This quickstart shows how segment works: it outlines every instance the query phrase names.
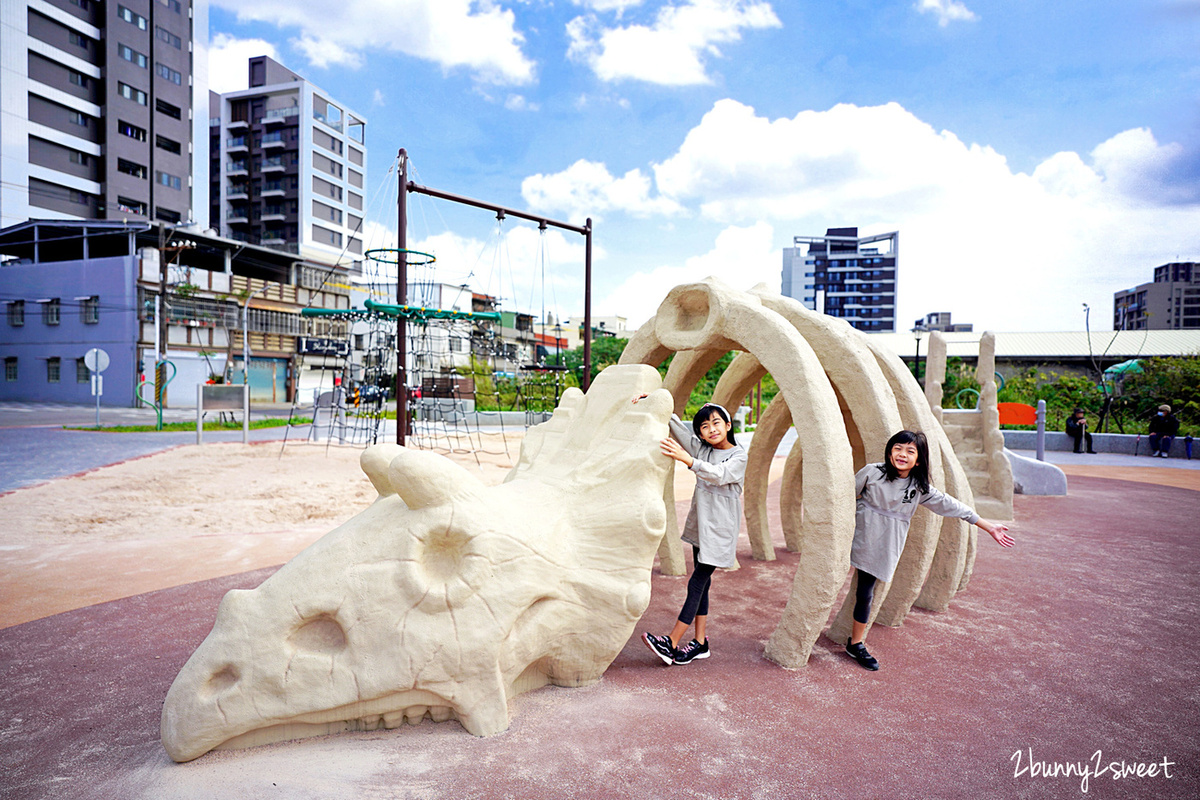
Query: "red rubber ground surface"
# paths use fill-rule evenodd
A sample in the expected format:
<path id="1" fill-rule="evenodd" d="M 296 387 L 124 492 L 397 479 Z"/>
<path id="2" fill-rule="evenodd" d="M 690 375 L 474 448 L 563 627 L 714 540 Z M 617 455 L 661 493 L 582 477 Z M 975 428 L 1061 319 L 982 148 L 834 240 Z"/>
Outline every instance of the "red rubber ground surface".
<path id="1" fill-rule="evenodd" d="M 714 577 L 710 633 L 714 657 L 688 666 L 665 667 L 637 639 L 643 630 L 666 631 L 683 597 L 685 579 L 654 575 L 654 599 L 642 623 L 600 684 L 586 689 L 543 689 L 512 703 L 512 726 L 505 734 L 477 740 L 453 722 L 281 743 L 251 750 L 214 752 L 183 766 L 169 762 L 157 738 L 162 699 L 179 668 L 210 629 L 219 597 L 230 588 L 256 586 L 271 570 L 192 584 L 90 607 L 0 630 L 0 796 L 7 798 L 611 797 L 1200 798 L 1200 669 L 1195 652 L 1200 562 L 1200 491 L 1105 479 L 1074 477 L 1069 498 L 1017 497 L 1016 550 L 1004 552 L 982 536 L 974 579 L 944 615 L 915 610 L 901 628 L 874 628 L 867 642 L 884 667 L 877 674 L 864 671 L 822 637 L 807 668 L 789 672 L 763 659 L 762 650 L 788 595 L 796 558 L 780 549 L 777 562 L 756 562 L 741 553 L 742 570 Z M 1035 761 L 1087 763 L 1101 750 L 1101 764 L 1171 762 L 1169 778 L 1092 776 L 1084 794 L 1080 778 L 1014 775 L 1032 750 Z"/>

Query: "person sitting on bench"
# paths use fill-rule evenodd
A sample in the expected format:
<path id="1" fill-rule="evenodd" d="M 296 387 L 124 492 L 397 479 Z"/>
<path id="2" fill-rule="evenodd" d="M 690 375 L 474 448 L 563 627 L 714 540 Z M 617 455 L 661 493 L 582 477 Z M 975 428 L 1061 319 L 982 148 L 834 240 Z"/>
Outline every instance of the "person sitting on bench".
<path id="1" fill-rule="evenodd" d="M 1152 457 L 1168 458 L 1171 445 L 1179 430 L 1179 421 L 1171 412 L 1171 407 L 1165 404 L 1159 406 L 1157 414 L 1151 418 L 1149 425 L 1149 441 Z"/>
<path id="2" fill-rule="evenodd" d="M 1083 453 L 1086 443 L 1086 453 L 1095 454 L 1091 433 L 1087 431 L 1087 422 L 1084 410 L 1078 407 L 1066 421 L 1065 431 L 1074 441 L 1074 453 Z"/>

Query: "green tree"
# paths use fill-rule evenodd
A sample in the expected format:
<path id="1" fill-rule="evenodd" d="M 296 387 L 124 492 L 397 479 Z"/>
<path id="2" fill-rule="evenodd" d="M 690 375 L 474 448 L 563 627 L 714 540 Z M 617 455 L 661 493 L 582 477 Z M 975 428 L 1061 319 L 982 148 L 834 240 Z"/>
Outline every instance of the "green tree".
<path id="1" fill-rule="evenodd" d="M 1148 432 L 1148 419 L 1156 413 L 1157 406 L 1165 403 L 1172 407 L 1172 412 L 1180 421 L 1180 434 L 1200 435 L 1200 355 L 1189 356 L 1146 358 L 1139 361 L 1143 373 L 1128 374 L 1121 382 L 1120 393 L 1123 408 L 1137 432 Z"/>

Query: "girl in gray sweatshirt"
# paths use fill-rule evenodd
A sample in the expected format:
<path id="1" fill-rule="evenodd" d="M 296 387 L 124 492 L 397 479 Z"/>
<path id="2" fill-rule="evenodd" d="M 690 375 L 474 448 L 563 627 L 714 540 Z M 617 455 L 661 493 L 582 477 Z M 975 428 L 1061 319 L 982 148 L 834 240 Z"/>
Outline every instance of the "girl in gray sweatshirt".
<path id="1" fill-rule="evenodd" d="M 668 635 L 643 634 L 643 642 L 666 664 L 685 664 L 709 657 L 710 651 L 706 633 L 709 586 L 715 569 L 734 567 L 742 510 L 742 496 L 747 460 L 746 451 L 736 443 L 730 416 L 720 404 L 706 403 L 699 411 L 689 427 L 673 414 L 669 425 L 672 436 L 659 442 L 663 454 L 680 462 L 696 475 L 697 483 L 681 539 L 693 546 L 693 573 L 689 580 L 687 596 L 674 627 Z M 696 637 L 681 646 L 682 638 L 694 623 Z"/>
<path id="2" fill-rule="evenodd" d="M 904 430 L 892 436 L 885 447 L 885 462 L 867 465 L 856 474 L 856 525 L 851 554 L 851 564 L 858 572 L 852 632 L 845 651 L 868 670 L 878 670 L 878 661 L 868 653 L 863 642 L 866 632 L 876 581 L 890 582 L 905 543 L 911 519 L 919 504 L 942 516 L 962 518 L 986 531 L 1004 548 L 1014 544 L 1006 526 L 983 519 L 970 507 L 930 486 L 928 474 L 928 445 L 924 433 Z"/>

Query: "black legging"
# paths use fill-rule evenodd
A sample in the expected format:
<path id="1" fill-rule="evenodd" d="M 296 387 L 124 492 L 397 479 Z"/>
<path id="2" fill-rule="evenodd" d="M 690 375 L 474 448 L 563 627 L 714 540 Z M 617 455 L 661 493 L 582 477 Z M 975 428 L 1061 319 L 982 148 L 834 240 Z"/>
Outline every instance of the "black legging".
<path id="1" fill-rule="evenodd" d="M 868 622 L 872 604 L 874 588 L 877 581 L 876 577 L 859 569 L 857 573 L 858 579 L 856 591 L 856 598 L 853 615 L 853 620 L 864 625 Z"/>
<path id="2" fill-rule="evenodd" d="M 709 589 L 712 575 L 716 567 L 699 562 L 700 551 L 698 547 L 693 546 L 693 573 L 689 579 L 687 597 L 678 618 L 682 622 L 686 625 L 691 625 L 697 615 L 708 615 L 708 609 Z"/>

